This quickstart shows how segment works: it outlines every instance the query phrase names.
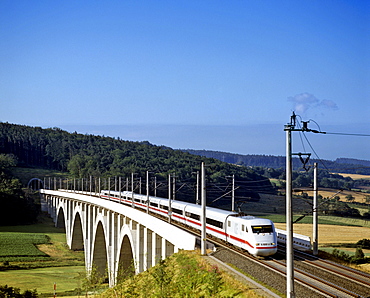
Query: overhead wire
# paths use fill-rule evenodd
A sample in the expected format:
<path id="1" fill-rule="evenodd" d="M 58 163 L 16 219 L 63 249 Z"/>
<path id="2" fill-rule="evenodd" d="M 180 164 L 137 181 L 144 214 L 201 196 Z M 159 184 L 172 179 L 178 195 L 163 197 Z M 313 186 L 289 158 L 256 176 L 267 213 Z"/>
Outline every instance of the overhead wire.
<path id="1" fill-rule="evenodd" d="M 341 135 L 352 136 L 359 136 L 370 137 L 370 134 L 366 134 L 352 133 L 348 133 L 332 132 L 325 132 L 325 134 Z"/>
<path id="2" fill-rule="evenodd" d="M 310 119 L 309 122 L 314 122 L 317 126 L 319 130 L 318 131 L 314 130 L 308 130 L 316 133 L 329 134 L 336 135 L 355 136 L 359 136 L 370 137 L 370 134 L 349 133 L 333 132 L 325 132 L 321 131 L 321 129 L 318 123 L 312 119 Z M 302 135 L 303 135 L 307 142 L 307 143 L 317 158 L 324 167 L 325 169 L 329 171 L 329 170 L 324 161 L 320 158 L 308 139 L 307 135 L 304 133 L 307 131 L 302 131 Z M 301 134 L 300 133 L 301 143 L 302 141 L 303 150 L 306 151 L 304 144 L 302 140 Z M 297 120 L 297 125 L 301 130 L 301 127 L 298 121 Z M 301 119 L 302 119 L 300 115 L 295 115 L 297 116 Z"/>
<path id="3" fill-rule="evenodd" d="M 303 133 L 303 135 L 305 138 L 307 142 L 311 149 L 314 153 L 317 158 L 321 163 L 323 165 L 325 169 L 329 171 L 328 167 L 326 165 L 323 160 L 319 157 L 317 153 L 309 141 L 306 135 L 306 134 Z"/>

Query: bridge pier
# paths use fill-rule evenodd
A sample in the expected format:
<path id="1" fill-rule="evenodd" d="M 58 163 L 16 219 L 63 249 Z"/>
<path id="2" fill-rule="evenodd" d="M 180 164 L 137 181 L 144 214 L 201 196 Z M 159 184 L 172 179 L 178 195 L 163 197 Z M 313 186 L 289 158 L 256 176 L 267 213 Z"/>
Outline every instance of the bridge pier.
<path id="1" fill-rule="evenodd" d="M 113 286 L 122 276 L 133 273 L 137 274 L 148 269 L 169 256 L 181 249 L 193 250 L 196 240 L 194 236 L 168 223 L 139 210 L 121 204 L 85 194 L 80 194 L 63 190 L 56 191 L 41 189 L 41 194 L 43 201 L 43 210 L 49 213 L 56 226 L 65 228 L 67 244 L 73 250 L 84 250 L 85 256 L 85 265 L 87 272 L 91 272 L 94 265 L 99 273 L 108 277 L 109 285 Z"/>

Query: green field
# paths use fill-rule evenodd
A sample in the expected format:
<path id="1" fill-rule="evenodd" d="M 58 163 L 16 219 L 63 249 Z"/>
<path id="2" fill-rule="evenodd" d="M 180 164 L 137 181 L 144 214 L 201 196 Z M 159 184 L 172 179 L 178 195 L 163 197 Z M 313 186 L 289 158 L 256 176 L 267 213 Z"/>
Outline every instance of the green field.
<path id="1" fill-rule="evenodd" d="M 66 267 L 56 267 L 40 268 L 29 270 L 18 270 L 0 271 L 0 285 L 7 285 L 19 288 L 23 291 L 27 289 L 37 289 L 38 294 L 53 293 L 54 282 L 57 285 L 57 293 L 75 290 L 77 288 L 81 288 L 81 281 L 83 279 L 79 276 L 83 275 L 85 268 L 84 266 L 70 266 Z"/>
<path id="2" fill-rule="evenodd" d="M 39 250 L 36 245 L 46 244 L 50 244 L 50 239 L 47 235 L 43 234 L 33 233 L 22 233 L 2 232 L 0 235 L 0 261 L 18 261 L 23 259 L 21 258 L 26 258 L 30 259 L 35 258 L 35 260 L 42 258 L 49 257 L 47 254 Z"/>
<path id="3" fill-rule="evenodd" d="M 6 285 L 19 288 L 23 291 L 29 289 L 37 289 L 38 293 L 52 293 L 54 284 L 57 283 L 57 292 L 61 293 L 67 291 L 72 291 L 81 286 L 82 277 L 85 271 L 84 262 L 84 253 L 69 250 L 66 244 L 65 234 L 63 229 L 55 228 L 50 218 L 43 218 L 43 223 L 21 226 L 0 226 L 0 285 Z"/>

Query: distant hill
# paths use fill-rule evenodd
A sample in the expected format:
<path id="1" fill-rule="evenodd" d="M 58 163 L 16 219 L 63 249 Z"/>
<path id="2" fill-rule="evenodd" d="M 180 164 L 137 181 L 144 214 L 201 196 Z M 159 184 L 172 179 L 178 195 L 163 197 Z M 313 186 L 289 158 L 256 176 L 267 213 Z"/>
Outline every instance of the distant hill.
<path id="1" fill-rule="evenodd" d="M 370 161 L 368 160 L 363 160 L 348 158 L 338 158 L 334 161 L 337 163 L 346 164 L 361 165 L 365 167 L 370 167 Z"/>
<path id="2" fill-rule="evenodd" d="M 148 142 L 135 142 L 122 140 L 118 138 L 70 133 L 57 128 L 44 129 L 40 127 L 35 127 L 5 123 L 0 123 L 0 154 L 13 154 L 17 159 L 19 166 L 49 169 L 65 172 L 67 176 L 77 178 L 92 177 L 107 177 L 118 176 L 131 178 L 131 174 L 135 173 L 135 178 L 146 177 L 146 172 L 150 171 L 152 179 L 155 175 L 162 188 L 157 188 L 159 196 L 167 196 L 169 188 L 164 185 L 168 182 L 169 173 L 176 176 L 176 198 L 185 200 L 189 198 L 194 199 L 197 171 L 200 171 L 201 162 L 205 162 L 207 166 L 207 199 L 213 201 L 230 191 L 231 185 L 231 180 L 230 176 L 234 175 L 238 187 L 235 196 L 245 200 L 259 200 L 258 192 L 274 192 L 273 187 L 269 180 L 250 168 L 237 166 L 211 158 L 202 157 L 166 147 L 153 145 Z M 138 183 L 139 187 L 145 192 L 145 183 Z"/>
<path id="3" fill-rule="evenodd" d="M 274 168 L 274 169 L 286 167 L 286 160 L 285 156 L 259 155 L 244 155 L 224 152 L 203 150 L 182 149 L 182 151 L 201 156 L 218 159 L 218 160 L 229 163 L 244 166 Z M 361 160 L 349 158 L 339 158 L 334 161 L 326 160 L 310 159 L 309 164 L 310 166 L 315 162 L 319 163 L 319 167 L 325 168 L 332 172 L 359 174 L 370 175 L 370 161 L 366 160 Z M 293 169 L 298 170 L 302 169 L 302 163 L 299 158 L 293 158 Z"/>

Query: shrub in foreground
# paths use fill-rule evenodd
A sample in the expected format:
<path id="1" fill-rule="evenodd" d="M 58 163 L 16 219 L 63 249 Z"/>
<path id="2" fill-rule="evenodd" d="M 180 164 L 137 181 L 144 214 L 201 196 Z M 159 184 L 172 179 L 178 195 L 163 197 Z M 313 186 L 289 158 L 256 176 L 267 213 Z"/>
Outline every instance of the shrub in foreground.
<path id="1" fill-rule="evenodd" d="M 199 256 L 197 252 L 182 251 L 164 260 L 160 261 L 157 265 L 138 275 L 129 277 L 115 287 L 106 291 L 101 295 L 103 298 L 108 297 L 191 297 L 259 297 L 255 293 L 242 284 L 237 282 L 216 266 L 212 266 Z"/>

